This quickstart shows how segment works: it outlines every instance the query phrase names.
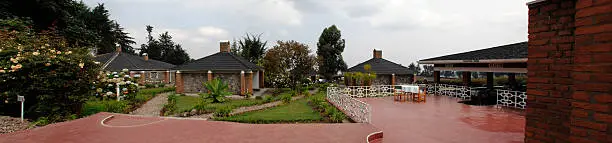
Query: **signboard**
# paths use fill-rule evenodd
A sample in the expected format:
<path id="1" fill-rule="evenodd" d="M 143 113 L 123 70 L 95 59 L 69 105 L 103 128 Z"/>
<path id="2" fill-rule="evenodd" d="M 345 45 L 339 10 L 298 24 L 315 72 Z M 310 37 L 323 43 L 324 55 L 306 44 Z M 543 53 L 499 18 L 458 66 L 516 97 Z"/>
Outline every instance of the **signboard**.
<path id="1" fill-rule="evenodd" d="M 503 64 L 499 63 L 490 63 L 489 66 L 489 68 L 503 68 Z"/>
<path id="2" fill-rule="evenodd" d="M 24 119 L 24 103 L 25 99 L 24 96 L 19 96 L 18 94 L 17 99 L 17 100 L 21 102 L 21 120 L 23 123 Z"/>

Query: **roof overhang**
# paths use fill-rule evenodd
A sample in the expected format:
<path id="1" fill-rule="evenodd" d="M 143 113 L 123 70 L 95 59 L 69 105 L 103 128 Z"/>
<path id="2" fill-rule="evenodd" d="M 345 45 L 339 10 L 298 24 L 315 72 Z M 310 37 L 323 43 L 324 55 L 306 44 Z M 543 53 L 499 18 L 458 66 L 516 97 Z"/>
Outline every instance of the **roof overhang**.
<path id="1" fill-rule="evenodd" d="M 507 73 L 527 73 L 527 68 L 491 68 L 473 67 L 434 67 L 434 71 L 461 71 L 480 72 L 488 72 Z"/>
<path id="2" fill-rule="evenodd" d="M 525 4 L 527 5 L 532 5 L 533 4 L 543 2 L 548 0 L 535 0 L 527 3 Z"/>
<path id="3" fill-rule="evenodd" d="M 495 59 L 477 60 L 441 60 L 423 61 L 417 61 L 417 63 L 422 64 L 444 64 L 463 63 L 520 63 L 527 62 L 528 59 L 526 58 L 522 58 L 518 59 Z"/>

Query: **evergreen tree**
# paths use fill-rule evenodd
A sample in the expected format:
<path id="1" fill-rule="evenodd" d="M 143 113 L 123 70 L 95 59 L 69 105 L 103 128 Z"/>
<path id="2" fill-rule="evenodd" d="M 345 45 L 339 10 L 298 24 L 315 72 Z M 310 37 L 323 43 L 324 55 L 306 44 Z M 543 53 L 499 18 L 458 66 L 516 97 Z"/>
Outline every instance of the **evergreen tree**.
<path id="1" fill-rule="evenodd" d="M 261 34 L 260 34 L 256 36 L 252 34 L 247 34 L 241 38 L 243 39 L 238 41 L 237 50 L 239 50 L 239 55 L 249 61 L 249 62 L 258 64 L 263 57 L 265 53 L 266 49 L 265 47 L 267 43 L 267 41 L 262 41 L 261 38 Z"/>
<path id="2" fill-rule="evenodd" d="M 319 68 L 318 72 L 323 75 L 326 79 L 330 80 L 333 76 L 337 74 L 338 71 L 346 70 L 347 66 L 343 59 L 342 55 L 341 55 L 344 50 L 345 46 L 345 40 L 341 38 L 341 32 L 334 24 L 331 27 L 325 28 L 319 38 L 317 45 L 318 68 Z"/>
<path id="3" fill-rule="evenodd" d="M 180 44 L 176 44 L 172 39 L 172 36 L 167 32 L 160 34 L 158 39 L 154 39 L 152 35 L 153 27 L 147 24 L 146 29 L 148 34 L 147 39 L 148 39 L 147 44 L 142 44 L 139 55 L 144 55 L 142 54 L 147 53 L 150 59 L 162 61 L 176 65 L 180 65 L 190 61 L 191 60 L 189 56 Z"/>

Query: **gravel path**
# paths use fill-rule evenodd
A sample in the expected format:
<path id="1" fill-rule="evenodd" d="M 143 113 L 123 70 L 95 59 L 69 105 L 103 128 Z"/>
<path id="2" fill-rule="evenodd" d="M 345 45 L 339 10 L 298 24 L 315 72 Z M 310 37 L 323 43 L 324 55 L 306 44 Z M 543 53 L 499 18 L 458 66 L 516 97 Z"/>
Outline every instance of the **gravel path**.
<path id="1" fill-rule="evenodd" d="M 23 122 L 22 123 L 20 118 L 17 118 L 5 116 L 0 116 L 0 134 L 9 133 L 28 129 L 29 125 L 29 122 L 25 121 Z"/>
<path id="2" fill-rule="evenodd" d="M 167 93 L 163 93 L 159 94 L 155 97 L 147 102 L 139 108 L 132 112 L 131 114 L 137 115 L 154 116 L 159 116 L 160 112 L 164 105 L 165 104 L 167 103 L 167 99 L 168 95 L 172 94 L 172 92 L 165 92 Z"/>

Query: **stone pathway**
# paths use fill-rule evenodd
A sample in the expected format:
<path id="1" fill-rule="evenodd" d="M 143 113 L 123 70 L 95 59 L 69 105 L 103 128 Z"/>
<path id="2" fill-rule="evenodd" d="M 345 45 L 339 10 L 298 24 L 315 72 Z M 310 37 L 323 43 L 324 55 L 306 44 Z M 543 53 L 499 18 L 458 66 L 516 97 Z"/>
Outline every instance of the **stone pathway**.
<path id="1" fill-rule="evenodd" d="M 167 93 L 163 93 L 159 94 L 155 97 L 147 102 L 139 108 L 132 112 L 131 114 L 135 115 L 154 116 L 159 116 L 160 112 L 165 104 L 167 103 L 167 97 L 174 92 L 165 92 Z"/>

